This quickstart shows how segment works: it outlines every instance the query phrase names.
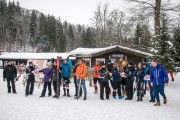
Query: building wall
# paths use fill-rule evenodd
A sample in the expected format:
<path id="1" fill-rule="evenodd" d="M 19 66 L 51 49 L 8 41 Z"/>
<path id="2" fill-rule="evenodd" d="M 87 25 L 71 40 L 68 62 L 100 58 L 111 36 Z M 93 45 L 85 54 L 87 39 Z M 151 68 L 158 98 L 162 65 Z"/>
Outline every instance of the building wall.
<path id="1" fill-rule="evenodd" d="M 97 57 L 98 58 L 105 58 L 105 64 L 107 64 L 109 59 L 109 55 L 110 56 L 113 54 L 122 54 L 125 59 L 127 58 L 127 62 L 132 62 L 136 65 L 140 62 L 141 62 L 143 58 L 136 55 L 122 52 L 118 51 L 114 51 L 114 52 L 107 53 L 97 56 L 92 57 L 91 60 L 91 67 L 95 65 Z M 118 60 L 121 58 L 119 57 L 115 57 L 117 58 L 112 58 Z"/>

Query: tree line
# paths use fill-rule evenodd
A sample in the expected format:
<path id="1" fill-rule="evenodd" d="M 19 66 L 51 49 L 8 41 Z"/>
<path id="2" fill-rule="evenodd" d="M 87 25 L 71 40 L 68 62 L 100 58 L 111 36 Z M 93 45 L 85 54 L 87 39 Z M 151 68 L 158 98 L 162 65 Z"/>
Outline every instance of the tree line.
<path id="1" fill-rule="evenodd" d="M 121 7 L 109 10 L 110 3 L 98 4 L 91 18 L 92 26 L 79 25 L 75 25 L 70 23 L 66 21 L 61 21 L 61 17 L 57 18 L 52 15 L 46 15 L 36 10 L 28 10 L 20 6 L 19 2 L 16 3 L 4 0 L 0 0 L 0 49 L 10 52 L 14 51 L 33 52 L 34 49 L 36 49 L 40 52 L 67 52 L 79 47 L 89 47 L 87 48 L 106 47 L 112 45 L 120 45 L 125 46 L 143 51 L 154 53 L 156 58 L 158 58 L 161 64 L 169 65 L 178 66 L 173 63 L 180 63 L 180 3 L 171 4 L 172 0 L 156 0 L 152 1 L 140 0 L 124 0 L 129 4 L 133 3 L 134 5 L 127 10 L 130 15 L 124 12 L 119 9 Z M 173 66 L 166 66 L 171 67 Z"/>

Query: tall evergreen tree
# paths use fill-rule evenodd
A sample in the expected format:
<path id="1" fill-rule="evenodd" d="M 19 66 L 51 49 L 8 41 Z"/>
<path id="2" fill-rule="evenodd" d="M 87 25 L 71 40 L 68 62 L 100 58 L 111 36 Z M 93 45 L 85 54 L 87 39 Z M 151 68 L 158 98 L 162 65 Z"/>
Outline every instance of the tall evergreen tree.
<path id="1" fill-rule="evenodd" d="M 56 21 L 56 44 L 57 42 L 56 46 L 56 50 L 59 52 L 65 52 L 66 50 L 66 41 L 65 36 L 63 30 L 63 26 L 61 22 L 60 17 L 59 20 Z"/>
<path id="2" fill-rule="evenodd" d="M 30 18 L 30 42 L 33 47 L 34 48 L 35 48 L 36 38 L 37 22 L 37 17 L 36 12 L 37 11 L 33 10 Z"/>
<path id="3" fill-rule="evenodd" d="M 96 43 L 95 44 L 95 40 L 92 32 L 90 28 L 89 28 L 85 31 L 84 29 L 82 32 L 82 42 L 81 46 L 84 47 L 90 48 L 94 48 Z"/>

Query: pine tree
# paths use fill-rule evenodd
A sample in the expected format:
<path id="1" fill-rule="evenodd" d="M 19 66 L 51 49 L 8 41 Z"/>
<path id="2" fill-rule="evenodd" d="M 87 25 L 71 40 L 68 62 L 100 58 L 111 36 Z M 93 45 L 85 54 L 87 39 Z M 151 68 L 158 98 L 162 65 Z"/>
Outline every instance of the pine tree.
<path id="1" fill-rule="evenodd" d="M 173 56 L 174 54 L 174 59 L 177 67 L 180 67 L 180 26 L 176 27 L 178 28 L 175 28 L 173 37 L 174 41 L 174 48 L 175 48 L 174 52 Z"/>
<path id="2" fill-rule="evenodd" d="M 137 45 L 141 44 L 142 30 L 141 25 L 138 23 L 136 26 L 136 28 L 134 36 L 134 44 Z"/>
<path id="3" fill-rule="evenodd" d="M 60 17 L 59 20 L 56 21 L 56 44 L 57 42 L 56 46 L 56 50 L 59 52 L 65 52 L 66 50 L 66 41 L 65 36 L 63 32 L 63 26 L 61 22 Z"/>
<path id="4" fill-rule="evenodd" d="M 85 31 L 83 28 L 82 35 L 82 42 L 81 46 L 84 47 L 90 48 L 94 48 L 96 43 L 95 44 L 95 40 L 93 34 L 91 30 L 91 28 L 89 28 Z"/>
<path id="5" fill-rule="evenodd" d="M 172 54 L 173 48 L 171 44 L 168 26 L 168 19 L 165 13 L 162 16 L 161 20 L 162 22 L 161 28 L 160 37 L 157 37 L 153 40 L 155 40 L 154 43 L 155 50 L 157 50 L 156 54 L 155 54 L 154 58 L 157 59 L 160 64 L 164 66 L 167 71 L 167 72 L 171 70 L 172 71 L 174 71 L 175 66 Z M 158 39 L 159 38 L 161 39 Z"/>
<path id="6" fill-rule="evenodd" d="M 37 11 L 33 10 L 30 18 L 30 42 L 33 47 L 34 48 L 35 48 L 36 38 L 37 22 L 37 17 L 36 12 Z"/>

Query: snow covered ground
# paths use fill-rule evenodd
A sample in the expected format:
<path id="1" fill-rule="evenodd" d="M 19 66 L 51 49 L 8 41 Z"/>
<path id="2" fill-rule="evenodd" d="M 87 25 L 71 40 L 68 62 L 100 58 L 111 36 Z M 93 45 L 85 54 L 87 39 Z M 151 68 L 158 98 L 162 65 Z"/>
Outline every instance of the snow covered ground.
<path id="1" fill-rule="evenodd" d="M 61 95 L 60 99 L 54 99 L 50 97 L 39 98 L 42 90 L 42 85 L 39 90 L 36 83 L 33 96 L 24 97 L 25 88 L 19 80 L 16 84 L 17 95 L 11 94 L 7 94 L 7 90 L 6 83 L 2 79 L 2 70 L 0 70 L 0 120 L 55 120 L 59 119 L 64 120 L 179 120 L 180 116 L 180 72 L 175 78 L 175 82 L 170 82 L 169 86 L 165 89 L 168 99 L 168 104 L 160 107 L 154 107 L 152 103 L 149 103 L 149 94 L 146 95 L 143 102 L 137 102 L 135 95 L 134 100 L 130 101 L 120 100 L 114 100 L 111 96 L 110 100 L 101 101 L 99 98 L 99 94 L 97 95 L 93 94 L 93 87 L 89 87 L 87 82 L 87 88 L 88 92 L 87 101 L 84 101 L 81 99 L 78 101 L 72 98 L 62 97 L 63 92 L 61 87 Z M 74 85 L 75 84 L 71 83 L 70 90 L 71 95 L 74 96 Z"/>

